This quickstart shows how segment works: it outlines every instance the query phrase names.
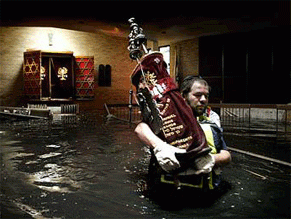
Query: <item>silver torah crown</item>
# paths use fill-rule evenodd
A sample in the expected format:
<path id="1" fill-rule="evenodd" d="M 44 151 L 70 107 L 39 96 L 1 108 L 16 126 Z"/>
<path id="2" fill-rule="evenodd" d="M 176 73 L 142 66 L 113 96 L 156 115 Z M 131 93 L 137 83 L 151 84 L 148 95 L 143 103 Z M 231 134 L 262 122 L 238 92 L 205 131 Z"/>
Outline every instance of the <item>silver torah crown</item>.
<path id="1" fill-rule="evenodd" d="M 128 49 L 130 53 L 130 58 L 134 60 L 140 59 L 142 57 L 143 53 L 148 53 L 146 46 L 147 40 L 144 34 L 143 33 L 143 29 L 135 22 L 135 18 L 131 18 L 127 21 L 130 23 L 130 33 L 128 36 L 129 40 L 129 44 Z"/>

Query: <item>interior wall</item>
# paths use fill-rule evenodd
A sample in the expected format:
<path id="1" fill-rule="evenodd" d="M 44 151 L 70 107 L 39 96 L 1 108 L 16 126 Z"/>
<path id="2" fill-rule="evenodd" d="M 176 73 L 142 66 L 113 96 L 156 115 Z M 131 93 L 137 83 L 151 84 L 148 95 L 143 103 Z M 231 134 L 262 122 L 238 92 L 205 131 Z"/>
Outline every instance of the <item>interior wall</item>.
<path id="1" fill-rule="evenodd" d="M 199 56 L 200 60 L 199 73 L 204 79 L 206 79 L 212 88 L 210 99 L 210 103 L 217 103 L 221 102 L 228 103 L 274 104 L 286 104 L 291 102 L 291 97 L 290 56 L 290 27 L 275 27 L 247 32 L 227 34 L 222 35 L 201 37 L 199 45 Z"/>
<path id="2" fill-rule="evenodd" d="M 189 75 L 194 75 L 198 76 L 199 72 L 199 42 L 198 38 L 194 38 L 194 39 L 187 40 L 174 43 L 170 44 L 170 71 L 171 77 L 175 78 L 177 82 L 179 83 L 179 81 L 177 81 L 177 76 L 179 77 L 180 81 L 184 78 Z"/>
<path id="3" fill-rule="evenodd" d="M 212 103 L 226 102 L 227 103 L 250 103 L 273 104 L 283 104 L 290 103 L 291 93 L 291 87 L 290 66 L 288 65 L 290 58 L 290 27 L 274 27 L 261 30 L 247 32 L 218 35 L 195 38 L 170 44 L 171 63 L 170 70 L 171 77 L 175 78 L 179 77 L 180 81 L 177 81 L 179 85 L 184 78 L 189 75 L 201 76 L 206 79 L 212 88 L 210 98 Z M 274 98 L 270 98 L 275 91 L 281 90 L 285 88 L 284 94 Z M 264 79 L 264 83 L 260 82 Z"/>
<path id="4" fill-rule="evenodd" d="M 98 80 L 98 66 L 101 64 L 107 64 L 111 65 L 112 84 L 111 87 L 98 87 L 98 83 L 95 84 L 95 99 L 91 101 L 79 101 L 81 108 L 90 109 L 95 109 L 102 108 L 104 103 L 113 104 L 128 103 L 128 94 L 130 87 L 130 75 L 136 64 L 136 63 L 129 58 L 129 53 L 127 49 L 128 42 L 126 38 L 116 37 L 101 33 L 91 33 L 58 28 L 44 27 L 1 27 L 0 43 L 1 49 L 0 95 L 0 105 L 11 106 L 21 106 L 24 104 L 23 99 L 23 73 L 22 69 L 23 59 L 23 53 L 28 49 L 46 50 L 55 51 L 73 51 L 75 56 L 94 56 L 95 68 L 95 79 Z M 49 33 L 53 33 L 52 42 L 53 46 L 49 46 Z"/>

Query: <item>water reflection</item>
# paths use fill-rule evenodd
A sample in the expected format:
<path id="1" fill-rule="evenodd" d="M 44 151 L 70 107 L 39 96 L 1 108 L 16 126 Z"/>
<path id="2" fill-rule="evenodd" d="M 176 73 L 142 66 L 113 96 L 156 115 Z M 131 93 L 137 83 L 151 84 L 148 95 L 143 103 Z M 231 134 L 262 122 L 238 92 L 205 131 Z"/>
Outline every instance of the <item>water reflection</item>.
<path id="1" fill-rule="evenodd" d="M 2 147 L 1 154 L 3 162 L 1 172 L 6 174 L 1 181 L 5 184 L 3 195 L 7 201 L 3 206 L 16 206 L 33 217 L 60 217 L 66 217 L 70 218 L 77 213 L 66 212 L 71 206 L 72 199 L 79 199 L 85 193 L 91 193 L 82 201 L 74 201 L 73 204 L 77 206 L 84 205 L 87 197 L 93 195 L 96 201 L 100 199 L 108 206 L 115 208 L 120 204 L 115 203 L 114 198 L 119 199 L 123 197 L 123 203 L 119 211 L 128 216 L 128 209 L 123 209 L 127 204 L 129 209 L 135 205 L 130 204 L 130 200 L 126 201 L 126 195 L 131 194 L 131 190 L 125 192 L 123 187 L 131 183 L 125 176 L 131 173 L 130 168 L 124 169 L 132 160 L 140 158 L 131 148 L 136 146 L 136 140 L 128 128 L 128 124 L 120 123 L 104 124 L 102 118 L 92 118 L 82 115 L 73 123 L 64 123 L 60 120 L 51 122 L 47 121 L 19 121 L 1 124 L 1 143 Z M 94 207 L 91 211 L 95 218 L 100 209 Z M 100 215 L 110 215 L 113 213 L 105 211 Z M 65 194 L 72 194 L 74 198 L 68 198 Z M 88 206 L 83 209 L 92 209 Z M 134 215 L 139 215 L 134 210 Z"/>
<path id="2" fill-rule="evenodd" d="M 278 203 L 288 200 L 290 172 L 282 167 L 255 159 L 250 159 L 241 155 L 233 154 L 234 159 L 232 164 L 224 170 L 225 180 L 232 185 L 232 189 L 213 202 L 209 203 L 208 207 L 186 203 L 182 200 L 194 199 L 193 203 L 199 202 L 196 192 L 186 191 L 167 201 L 186 205 L 178 209 L 164 209 L 148 196 L 147 179 L 147 174 L 150 155 L 149 151 L 136 137 L 133 133 L 133 128 L 126 123 L 115 120 L 104 121 L 97 113 L 90 113 L 77 116 L 73 122 L 32 120 L 1 123 L 0 128 L 1 160 L 1 203 L 3 211 L 3 216 L 19 218 L 26 217 L 43 218 L 155 218 L 200 217 L 213 218 L 226 216 L 233 217 L 246 216 L 260 217 L 269 216 L 276 217 L 276 215 L 286 216 L 288 212 L 287 207 L 280 207 Z M 254 211 L 257 207 L 261 211 Z M 245 211 L 239 206 L 243 206 Z"/>

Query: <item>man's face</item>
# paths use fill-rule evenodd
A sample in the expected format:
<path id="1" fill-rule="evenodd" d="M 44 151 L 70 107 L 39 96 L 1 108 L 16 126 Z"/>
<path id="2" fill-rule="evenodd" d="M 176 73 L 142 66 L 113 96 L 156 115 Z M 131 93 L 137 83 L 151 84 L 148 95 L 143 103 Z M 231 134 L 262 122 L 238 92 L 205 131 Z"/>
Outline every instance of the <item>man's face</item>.
<path id="1" fill-rule="evenodd" d="M 191 107 L 196 116 L 202 115 L 207 107 L 208 103 L 209 91 L 208 87 L 195 81 L 191 88 L 191 90 L 188 94 L 185 99 L 187 102 Z"/>

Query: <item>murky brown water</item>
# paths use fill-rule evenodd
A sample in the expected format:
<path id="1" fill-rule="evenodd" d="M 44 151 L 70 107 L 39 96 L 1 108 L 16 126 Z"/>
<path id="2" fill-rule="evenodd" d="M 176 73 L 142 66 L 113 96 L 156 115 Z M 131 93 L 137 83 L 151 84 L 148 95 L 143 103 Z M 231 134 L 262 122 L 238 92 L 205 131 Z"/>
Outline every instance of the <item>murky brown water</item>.
<path id="1" fill-rule="evenodd" d="M 207 218 L 238 217 L 242 218 L 259 217 L 288 217 L 290 213 L 290 169 L 261 160 L 233 153 L 233 163 L 224 169 L 224 191 L 214 199 L 206 198 L 208 204 L 199 206 L 196 191 L 183 191 L 175 196 L 171 196 L 171 205 L 178 207 L 166 209 L 147 195 L 146 181 L 150 154 L 147 149 L 137 138 L 133 133 L 133 128 L 126 123 L 112 119 L 106 122 L 96 113 L 80 114 L 74 122 L 66 123 L 61 120 L 52 122 L 36 120 L 8 122 L 1 122 L 0 127 L 1 161 L 1 196 L 2 218 L 10 218 L 101 218 Z"/>

